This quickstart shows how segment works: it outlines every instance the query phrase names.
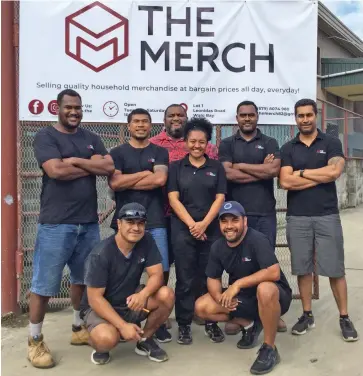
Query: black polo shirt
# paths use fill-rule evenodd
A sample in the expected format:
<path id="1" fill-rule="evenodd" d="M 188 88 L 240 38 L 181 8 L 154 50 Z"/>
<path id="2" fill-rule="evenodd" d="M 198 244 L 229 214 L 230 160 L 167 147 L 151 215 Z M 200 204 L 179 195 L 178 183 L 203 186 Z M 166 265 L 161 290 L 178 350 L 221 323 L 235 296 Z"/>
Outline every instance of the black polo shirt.
<path id="1" fill-rule="evenodd" d="M 227 182 L 224 168 L 220 162 L 212 159 L 205 155 L 206 161 L 201 167 L 197 168 L 190 163 L 188 154 L 183 159 L 173 162 L 170 166 L 168 184 L 168 192 L 179 191 L 179 200 L 185 207 L 188 212 L 195 221 L 202 221 L 209 211 L 211 206 L 215 200 L 216 194 L 225 194 L 227 190 Z"/>
<path id="2" fill-rule="evenodd" d="M 33 143 L 35 156 L 40 167 L 43 171 L 42 182 L 42 187 L 40 199 L 40 210 L 39 223 L 44 224 L 75 224 L 98 223 L 97 202 L 96 176 L 92 174 L 72 180 L 61 180 L 50 178 L 43 169 L 42 165 L 49 160 L 54 159 L 61 159 L 73 157 L 88 159 L 95 155 L 99 155 L 106 156 L 108 153 L 100 137 L 94 133 L 81 127 L 78 128 L 76 133 L 62 133 L 52 126 L 48 126 L 41 129 L 36 135 Z"/>
<path id="3" fill-rule="evenodd" d="M 294 171 L 304 169 L 317 169 L 327 166 L 329 159 L 337 156 L 344 157 L 341 143 L 339 139 L 330 135 L 325 134 L 318 130 L 318 134 L 316 138 L 310 146 L 310 147 L 301 142 L 299 138 L 299 134 L 292 140 L 283 145 L 281 152 L 282 161 L 280 166 L 291 166 Z M 339 213 L 337 194 L 335 182 L 320 184 L 311 188 L 300 190 L 288 191 L 287 198 L 287 215 L 300 216 L 319 216 Z"/>
<path id="4" fill-rule="evenodd" d="M 279 146 L 276 140 L 263 134 L 258 128 L 257 133 L 255 137 L 248 141 L 243 138 L 239 131 L 234 135 L 222 140 L 219 147 L 219 161 L 224 162 L 254 164 L 263 164 L 265 157 L 269 154 L 273 154 L 276 158 L 280 158 Z M 241 184 L 228 181 L 228 200 L 233 200 L 241 203 L 244 207 L 248 215 L 264 216 L 265 215 L 274 214 L 275 210 L 276 202 L 274 195 L 274 179 L 259 180 L 259 181 Z"/>
<path id="5" fill-rule="evenodd" d="M 127 297 L 133 294 L 139 285 L 142 274 L 145 268 L 153 266 L 161 263 L 161 255 L 151 234 L 145 233 L 144 237 L 136 244 L 128 258 L 120 251 L 116 243 L 114 235 L 101 241 L 92 251 L 86 260 L 85 265 L 85 285 L 89 287 L 100 288 L 106 288 L 104 298 L 114 307 L 125 305 Z M 87 293 L 85 292 L 82 297 L 81 308 L 83 311 L 89 308 Z"/>
<path id="6" fill-rule="evenodd" d="M 168 151 L 164 148 L 151 143 L 146 148 L 134 148 L 128 143 L 119 146 L 111 150 L 110 154 L 114 160 L 115 168 L 125 174 L 132 174 L 148 170 L 153 172 L 154 166 L 161 165 L 169 166 L 169 158 Z M 117 229 L 117 214 L 123 205 L 131 202 L 135 202 L 139 203 L 145 207 L 147 211 L 147 223 L 146 227 L 149 229 L 154 228 L 161 228 L 166 227 L 164 215 L 164 201 L 163 190 L 161 187 L 150 190 L 138 190 L 128 189 L 115 192 L 116 208 L 114 216 L 111 223 L 111 228 Z"/>
<path id="7" fill-rule="evenodd" d="M 242 242 L 236 247 L 230 247 L 227 243 L 226 239 L 223 237 L 214 242 L 211 248 L 208 264 L 206 270 L 207 277 L 215 279 L 220 279 L 225 270 L 229 275 L 229 285 L 240 279 L 251 275 L 261 270 L 269 267 L 278 263 L 274 250 L 266 236 L 252 228 L 248 228 L 247 232 Z M 285 289 L 291 292 L 287 279 L 280 268 L 280 280 L 275 282 Z M 252 296 L 256 296 L 257 286 L 241 290 L 239 295 Z"/>

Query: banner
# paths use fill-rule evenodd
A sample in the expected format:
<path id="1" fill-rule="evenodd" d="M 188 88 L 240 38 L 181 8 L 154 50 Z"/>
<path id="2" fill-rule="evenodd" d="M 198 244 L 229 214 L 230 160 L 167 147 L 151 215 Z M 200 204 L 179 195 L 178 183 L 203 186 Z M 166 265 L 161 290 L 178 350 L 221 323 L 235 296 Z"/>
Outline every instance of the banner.
<path id="1" fill-rule="evenodd" d="M 317 40 L 317 2 L 307 0 L 287 1 L 174 1 L 99 1 L 25 1 L 20 3 L 20 89 L 19 120 L 52 121 L 57 119 L 57 93 L 68 88 L 78 91 L 83 100 L 84 122 L 126 122 L 129 111 L 141 107 L 150 111 L 153 122 L 162 122 L 165 108 L 172 103 L 180 103 L 186 108 L 189 116 L 205 117 L 215 124 L 235 124 L 236 106 L 243 100 L 253 100 L 260 109 L 260 124 L 294 124 L 294 103 L 301 98 L 316 98 Z"/>

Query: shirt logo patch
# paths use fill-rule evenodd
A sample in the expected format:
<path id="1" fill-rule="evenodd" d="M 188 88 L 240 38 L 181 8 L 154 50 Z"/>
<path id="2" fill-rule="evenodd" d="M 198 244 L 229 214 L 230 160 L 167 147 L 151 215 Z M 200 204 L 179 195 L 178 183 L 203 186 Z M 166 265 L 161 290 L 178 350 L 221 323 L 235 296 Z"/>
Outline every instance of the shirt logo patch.
<path id="1" fill-rule="evenodd" d="M 264 150 L 264 147 L 261 145 L 256 145 L 255 149 L 256 148 L 257 149 Z"/>
<path id="2" fill-rule="evenodd" d="M 140 258 L 138 262 L 138 263 L 142 263 L 145 262 L 145 258 Z"/>
<path id="3" fill-rule="evenodd" d="M 251 259 L 247 257 L 243 257 L 242 260 L 242 262 L 250 262 L 251 260 Z"/>
<path id="4" fill-rule="evenodd" d="M 212 172 L 207 172 L 206 175 L 209 176 L 215 176 L 217 175 Z"/>
<path id="5" fill-rule="evenodd" d="M 151 158 L 149 159 L 148 160 L 149 163 L 154 163 L 155 161 L 155 159 L 153 158 Z"/>
<path id="6" fill-rule="evenodd" d="M 326 151 L 322 150 L 317 150 L 317 153 L 320 154 L 326 154 Z"/>
<path id="7" fill-rule="evenodd" d="M 94 150 L 94 149 L 93 145 L 89 145 L 88 144 L 87 149 Z"/>

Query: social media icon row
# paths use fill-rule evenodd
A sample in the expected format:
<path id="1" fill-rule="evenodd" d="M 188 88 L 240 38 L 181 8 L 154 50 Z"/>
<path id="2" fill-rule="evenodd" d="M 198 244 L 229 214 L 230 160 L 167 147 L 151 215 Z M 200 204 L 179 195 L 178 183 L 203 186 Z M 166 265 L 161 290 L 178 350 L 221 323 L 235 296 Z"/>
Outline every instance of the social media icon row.
<path id="1" fill-rule="evenodd" d="M 29 102 L 28 107 L 29 111 L 34 115 L 38 115 L 42 113 L 44 110 L 44 105 L 42 101 L 37 99 L 34 99 Z M 51 100 L 48 104 L 48 109 L 49 113 L 53 115 L 57 115 L 58 111 L 58 105 L 56 100 Z"/>

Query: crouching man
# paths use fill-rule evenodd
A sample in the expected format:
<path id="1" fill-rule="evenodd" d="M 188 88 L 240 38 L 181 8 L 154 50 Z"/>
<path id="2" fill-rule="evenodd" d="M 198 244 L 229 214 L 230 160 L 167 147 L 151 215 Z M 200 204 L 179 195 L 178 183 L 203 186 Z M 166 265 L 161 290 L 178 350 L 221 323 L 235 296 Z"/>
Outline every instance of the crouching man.
<path id="1" fill-rule="evenodd" d="M 94 349 L 91 358 L 92 362 L 99 365 L 108 363 L 110 359 L 110 350 L 116 346 L 120 341 L 136 341 L 135 352 L 157 362 L 162 362 L 168 360 L 166 352 L 157 345 L 153 338 L 154 333 L 168 318 L 174 306 L 174 292 L 167 287 L 163 286 L 163 271 L 160 253 L 151 235 L 145 232 L 146 214 L 145 208 L 137 203 L 130 203 L 125 205 L 120 209 L 117 220 L 118 232 L 97 245 L 88 257 L 85 267 L 85 282 L 87 289 L 83 297 L 81 314 L 90 333 L 90 344 Z M 144 268 L 149 276 L 145 287 L 140 287 L 140 281 Z M 139 325 L 146 318 L 146 322 L 142 330 Z"/>
<path id="2" fill-rule="evenodd" d="M 236 347 L 243 349 L 248 349 L 257 345 L 258 337 L 262 329 L 264 329 L 264 341 L 259 351 L 258 356 L 250 370 L 251 374 L 264 374 L 269 372 L 281 361 L 275 344 L 275 340 L 279 318 L 288 311 L 292 298 L 292 292 L 273 251 L 272 246 L 267 237 L 258 231 L 247 227 L 247 220 L 245 210 L 237 201 L 225 202 L 219 213 L 220 228 L 223 236 L 212 245 L 206 273 L 208 277 L 208 293 L 197 300 L 195 308 L 195 314 L 204 319 L 217 322 L 228 321 L 238 324 L 242 327 L 242 337 Z M 223 292 L 221 278 L 224 271 L 229 274 L 230 282 L 229 288 Z"/>

